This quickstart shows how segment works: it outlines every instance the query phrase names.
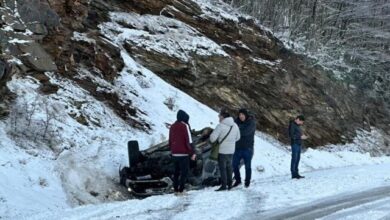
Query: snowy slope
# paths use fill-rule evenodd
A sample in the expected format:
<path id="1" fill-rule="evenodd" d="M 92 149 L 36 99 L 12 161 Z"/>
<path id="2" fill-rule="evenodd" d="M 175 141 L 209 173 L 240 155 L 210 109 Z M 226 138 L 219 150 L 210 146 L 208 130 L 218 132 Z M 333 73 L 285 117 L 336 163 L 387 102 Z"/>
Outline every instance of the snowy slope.
<path id="1" fill-rule="evenodd" d="M 17 114 L 4 121 L 0 121 L 0 219 L 110 219 L 118 218 L 125 219 L 171 219 L 196 218 L 219 219 L 238 217 L 243 214 L 249 201 L 253 202 L 250 207 L 263 210 L 286 205 L 295 200 L 290 185 L 294 184 L 301 189 L 298 202 L 303 202 L 349 190 L 349 183 L 354 182 L 354 189 L 389 183 L 384 172 L 374 172 L 369 181 L 354 181 L 364 175 L 358 170 L 371 169 L 361 166 L 354 167 L 350 169 L 326 170 L 336 167 L 371 164 L 373 168 L 389 168 L 390 159 L 386 157 L 374 158 L 369 155 L 357 152 L 343 151 L 329 152 L 309 149 L 303 156 L 301 170 L 305 172 L 315 171 L 302 186 L 289 180 L 289 165 L 290 159 L 288 147 L 261 133 L 256 136 L 255 154 L 253 160 L 253 184 L 249 190 L 240 189 L 227 193 L 215 193 L 212 188 L 190 192 L 188 197 L 160 196 L 139 200 L 131 200 L 123 202 L 112 202 L 124 199 L 123 189 L 118 186 L 118 168 L 128 164 L 126 144 L 128 140 L 138 139 L 142 150 L 167 139 L 168 130 L 167 125 L 175 121 L 177 109 L 182 109 L 189 113 L 191 127 L 197 130 L 207 126 L 216 127 L 218 113 L 168 84 L 153 73 L 136 62 L 123 48 L 121 54 L 126 66 L 112 84 L 80 67 L 78 77 L 92 80 L 103 90 L 117 93 L 124 102 L 131 100 L 133 105 L 144 112 L 142 119 L 152 125 L 149 133 L 142 132 L 129 126 L 110 109 L 106 104 L 99 101 L 72 81 L 62 78 L 54 73 L 46 73 L 52 83 L 60 86 L 57 93 L 43 97 L 39 92 L 39 83 L 36 79 L 26 76 L 18 76 L 8 83 L 8 87 L 18 96 L 14 109 Z M 101 30 L 117 47 L 122 48 L 126 40 L 137 42 L 143 46 L 186 60 L 186 52 L 196 51 L 197 53 L 226 55 L 220 46 L 191 28 L 171 19 L 160 20 L 154 16 L 119 13 L 112 13 L 113 22 L 102 24 Z M 156 22 L 162 22 L 159 27 L 165 25 L 175 25 L 181 27 L 176 31 L 153 36 L 155 41 L 162 40 L 161 44 L 144 45 L 145 33 L 128 33 L 126 29 L 121 29 L 116 22 L 130 17 L 136 25 L 150 25 Z M 50 123 L 50 142 L 43 138 L 36 138 L 42 135 L 48 115 L 52 115 Z M 236 20 L 236 16 L 227 14 L 222 11 L 218 14 L 214 11 L 207 14 L 218 19 Z M 325 181 L 326 176 L 332 175 L 335 171 L 339 177 L 333 181 Z M 209 10 L 213 7 L 202 0 L 202 10 Z M 74 33 L 77 40 L 85 40 L 83 33 Z M 308 196 L 303 192 L 317 189 L 317 194 Z M 348 176 L 342 183 L 342 187 L 338 187 L 338 179 Z M 76 118 L 84 118 L 88 125 L 81 124 Z M 322 184 L 334 187 L 330 189 L 316 187 Z M 166 41 L 166 38 L 180 40 L 179 47 L 175 41 Z M 112 34 L 115 28 L 123 34 Z M 166 103 L 172 104 L 171 109 Z M 350 171 L 351 175 L 345 175 Z"/>
<path id="2" fill-rule="evenodd" d="M 66 202 L 66 195 L 64 191 L 52 160 L 43 156 L 36 157 L 25 152 L 25 150 L 17 146 L 15 142 L 10 139 L 5 132 L 4 124 L 0 124 L 0 174 L 2 178 L 0 180 L 0 217 L 3 218 L 7 217 L 11 219 L 14 216 L 24 213 L 31 214 L 41 210 L 59 210 L 63 208 L 69 207 Z"/>
<path id="3" fill-rule="evenodd" d="M 109 190 L 114 187 L 114 182 L 117 177 L 119 166 L 127 165 L 126 145 L 128 140 L 136 139 L 140 141 L 140 147 L 145 148 L 162 141 L 166 140 L 168 130 L 166 126 L 174 121 L 176 116 L 176 111 L 179 107 L 195 117 L 190 119 L 192 127 L 196 129 L 215 125 L 217 114 L 213 111 L 190 97 L 170 86 L 147 70 L 138 65 L 127 55 L 123 53 L 127 66 L 111 89 L 117 89 L 124 96 L 130 96 L 135 105 L 146 112 L 145 120 L 153 122 L 153 129 L 150 135 L 133 129 L 116 116 L 109 108 L 92 97 L 85 91 L 66 80 L 56 78 L 54 74 L 48 74 L 53 82 L 62 86 L 57 94 L 51 95 L 47 98 L 48 105 L 57 107 L 62 113 L 59 120 L 53 122 L 53 129 L 58 131 L 59 144 L 51 147 L 35 145 L 22 137 L 18 138 L 18 144 L 10 140 L 6 132 L 12 133 L 11 119 L 7 122 L 2 122 L 1 150 L 5 150 L 1 155 L 1 170 L 7 178 L 0 180 L 2 201 L 5 214 L 11 209 L 22 210 L 29 215 L 31 209 L 36 211 L 50 209 L 50 206 L 41 206 L 31 207 L 31 201 L 26 198 L 42 198 L 42 190 L 48 195 L 50 203 L 62 192 L 61 202 L 54 202 L 59 208 L 66 207 L 65 190 L 68 198 L 68 204 L 73 205 L 101 202 L 102 198 L 96 198 L 90 194 L 91 191 L 98 192 L 104 196 L 110 195 Z M 13 92 L 17 93 L 19 97 L 16 105 L 34 105 L 41 95 L 37 92 L 38 84 L 33 78 L 15 78 L 8 85 Z M 69 114 L 82 114 L 91 121 L 99 121 L 98 126 L 92 123 L 88 126 L 84 126 L 75 121 Z M 15 191 L 6 190 L 5 186 L 12 186 L 9 181 L 26 186 L 17 194 L 26 200 L 14 198 Z M 34 116 L 34 121 L 45 120 L 45 105 L 37 105 Z M 134 71 L 143 71 L 143 82 L 148 83 L 148 88 L 141 87 L 137 78 L 130 73 Z M 174 98 L 175 110 L 170 110 L 164 103 L 168 97 Z M 39 178 L 51 180 L 47 183 L 50 187 L 39 187 Z M 125 88 L 132 88 L 138 91 L 141 96 L 134 96 Z M 13 216 L 20 213 L 13 211 L 6 215 Z M 75 102 L 83 104 L 77 108 L 73 106 Z M 29 182 L 34 182 L 38 189 L 33 191 L 34 183 L 26 184 Z M 48 191 L 52 187 L 59 191 Z M 29 197 L 24 196 L 28 191 Z M 55 172 L 46 172 L 51 169 Z M 23 179 L 17 180 L 16 177 Z M 53 153 L 52 149 L 56 149 Z M 60 152 L 58 156 L 56 152 Z"/>

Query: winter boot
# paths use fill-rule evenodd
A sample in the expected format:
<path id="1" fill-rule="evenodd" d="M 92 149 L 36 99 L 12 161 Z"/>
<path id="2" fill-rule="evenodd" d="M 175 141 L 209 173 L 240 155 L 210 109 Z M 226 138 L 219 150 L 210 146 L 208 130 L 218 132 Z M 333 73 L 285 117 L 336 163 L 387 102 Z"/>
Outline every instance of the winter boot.
<path id="1" fill-rule="evenodd" d="M 233 185 L 232 184 L 232 188 L 234 188 L 240 185 L 242 183 L 239 181 L 235 181 Z"/>
<path id="2" fill-rule="evenodd" d="M 216 190 L 214 191 L 226 191 L 227 189 L 228 188 L 222 186 Z"/>

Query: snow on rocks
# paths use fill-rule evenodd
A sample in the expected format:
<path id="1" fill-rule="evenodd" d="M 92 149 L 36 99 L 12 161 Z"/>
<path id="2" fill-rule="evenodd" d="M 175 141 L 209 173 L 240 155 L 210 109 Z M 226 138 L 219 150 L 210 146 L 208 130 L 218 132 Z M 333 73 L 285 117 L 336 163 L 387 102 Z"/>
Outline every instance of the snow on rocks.
<path id="1" fill-rule="evenodd" d="M 259 58 L 255 58 L 251 57 L 251 58 L 253 61 L 254 62 L 258 64 L 263 65 L 273 66 L 278 65 L 281 61 L 282 60 L 277 60 L 273 62 L 271 61 L 266 60 Z"/>
<path id="2" fill-rule="evenodd" d="M 212 18 L 217 21 L 221 22 L 226 21 L 232 21 L 236 23 L 238 23 L 240 17 L 244 16 L 237 12 L 231 7 L 230 7 L 225 3 L 217 1 L 213 1 L 212 3 L 208 0 L 196 0 L 197 4 L 198 3 L 202 10 L 205 16 Z"/>
<path id="3" fill-rule="evenodd" d="M 8 43 L 13 44 L 25 44 L 33 42 L 30 40 L 23 40 L 14 38 L 14 39 L 9 40 Z"/>
<path id="4" fill-rule="evenodd" d="M 78 41 L 82 41 L 92 44 L 96 44 L 96 41 L 94 39 L 87 37 L 89 36 L 85 33 L 73 32 L 73 35 L 72 40 Z"/>
<path id="5" fill-rule="evenodd" d="M 220 46 L 193 28 L 177 20 L 165 17 L 150 15 L 141 15 L 134 13 L 111 12 L 110 15 L 112 22 L 107 22 L 100 25 L 102 33 L 109 39 L 116 39 L 115 42 L 119 44 L 128 41 L 137 46 L 172 56 L 186 62 L 190 61 L 190 54 L 195 53 L 199 55 L 208 56 L 214 55 L 223 56 L 229 56 Z"/>

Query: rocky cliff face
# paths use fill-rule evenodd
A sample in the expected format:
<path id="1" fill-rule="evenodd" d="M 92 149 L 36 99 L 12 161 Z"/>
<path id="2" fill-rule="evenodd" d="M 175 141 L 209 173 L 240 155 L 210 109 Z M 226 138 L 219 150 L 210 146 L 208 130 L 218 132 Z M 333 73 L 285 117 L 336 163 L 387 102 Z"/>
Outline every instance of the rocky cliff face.
<path id="1" fill-rule="evenodd" d="M 172 84 L 216 110 L 224 106 L 234 111 L 243 106 L 252 110 L 258 122 L 258 129 L 273 135 L 282 141 L 287 142 L 287 125 L 290 118 L 301 113 L 307 116 L 306 132 L 311 138 L 308 142 L 308 146 L 317 146 L 329 143 L 339 143 L 351 140 L 358 129 L 370 129 L 370 126 L 376 126 L 386 131 L 388 114 L 384 110 L 380 101 L 366 99 L 363 94 L 358 94 L 333 80 L 321 69 L 308 65 L 304 58 L 289 51 L 268 31 L 252 18 L 240 15 L 222 3 L 209 4 L 207 0 L 132 0 L 126 1 L 78 0 L 74 1 L 62 0 L 33 1 L 21 0 L 13 1 L 7 0 L 1 1 L 0 42 L 2 57 L 18 76 L 31 76 L 40 81 L 42 95 L 56 93 L 58 88 L 48 80 L 44 72 L 53 72 L 60 77 L 71 79 L 99 100 L 106 103 L 124 120 L 135 128 L 148 131 L 150 124 L 139 117 L 146 113 L 132 105 L 132 100 L 124 100 L 118 92 L 105 89 L 110 84 L 114 82 L 118 73 L 125 66 L 121 54 L 122 47 L 140 63 Z M 4 75 L 1 67 L 5 65 L 0 62 L 0 76 Z M 99 81 L 94 80 L 98 76 Z"/>

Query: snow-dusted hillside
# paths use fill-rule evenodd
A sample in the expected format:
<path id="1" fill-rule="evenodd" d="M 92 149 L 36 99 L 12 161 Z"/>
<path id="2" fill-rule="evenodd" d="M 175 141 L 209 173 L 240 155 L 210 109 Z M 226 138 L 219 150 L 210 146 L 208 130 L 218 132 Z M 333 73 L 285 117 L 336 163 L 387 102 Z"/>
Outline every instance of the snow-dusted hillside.
<path id="1" fill-rule="evenodd" d="M 119 50 L 119 58 L 125 65 L 112 81 L 106 79 L 101 70 L 94 72 L 82 65 L 78 66 L 74 78 L 65 77 L 56 72 L 45 72 L 44 78 L 59 88 L 54 92 L 42 95 L 42 80 L 32 74 L 16 74 L 6 85 L 16 96 L 8 118 L 0 121 L 0 219 L 192 219 L 218 219 L 239 218 L 248 208 L 264 211 L 293 204 L 300 204 L 340 193 L 389 184 L 389 177 L 384 170 L 390 167 L 390 157 L 372 157 L 367 153 L 361 153 L 364 145 L 380 146 L 380 134 L 362 132 L 360 137 L 348 146 L 328 146 L 323 150 L 308 149 L 302 156 L 301 171 L 307 175 L 307 179 L 297 181 L 289 179 L 290 148 L 259 131 L 256 135 L 255 154 L 253 160 L 253 183 L 249 189 L 239 188 L 230 192 L 215 193 L 213 188 L 189 192 L 189 196 L 177 197 L 170 195 L 157 196 L 141 200 L 127 200 L 126 190 L 119 186 L 118 168 L 127 165 L 127 140 L 139 140 L 142 150 L 166 140 L 169 124 L 175 121 L 177 110 L 182 109 L 189 113 L 191 127 L 196 130 L 206 127 L 215 127 L 217 123 L 217 112 L 167 83 L 135 60 L 124 47 L 127 40 L 141 46 L 188 62 L 188 53 L 204 55 L 229 56 L 220 45 L 193 28 L 174 19 L 148 15 L 142 16 L 134 13 L 112 12 L 112 21 L 100 24 L 100 33 L 110 45 Z M 96 91 L 106 94 L 115 94 L 120 104 L 133 106 L 140 113 L 132 118 L 150 125 L 150 129 L 137 129 L 112 109 L 107 100 L 101 100 L 75 79 L 96 84 Z M 200 5 L 208 17 L 218 20 L 239 21 L 238 17 L 223 10 L 217 9 L 205 0 L 200 0 Z M 96 41 L 88 37 L 86 33 L 72 32 L 72 40 L 96 46 Z M 125 20 L 132 20 L 127 25 L 133 27 L 145 27 L 145 31 L 135 31 L 119 26 Z M 157 33 L 151 36 L 146 30 Z M 174 26 L 172 30 L 163 26 Z"/>

